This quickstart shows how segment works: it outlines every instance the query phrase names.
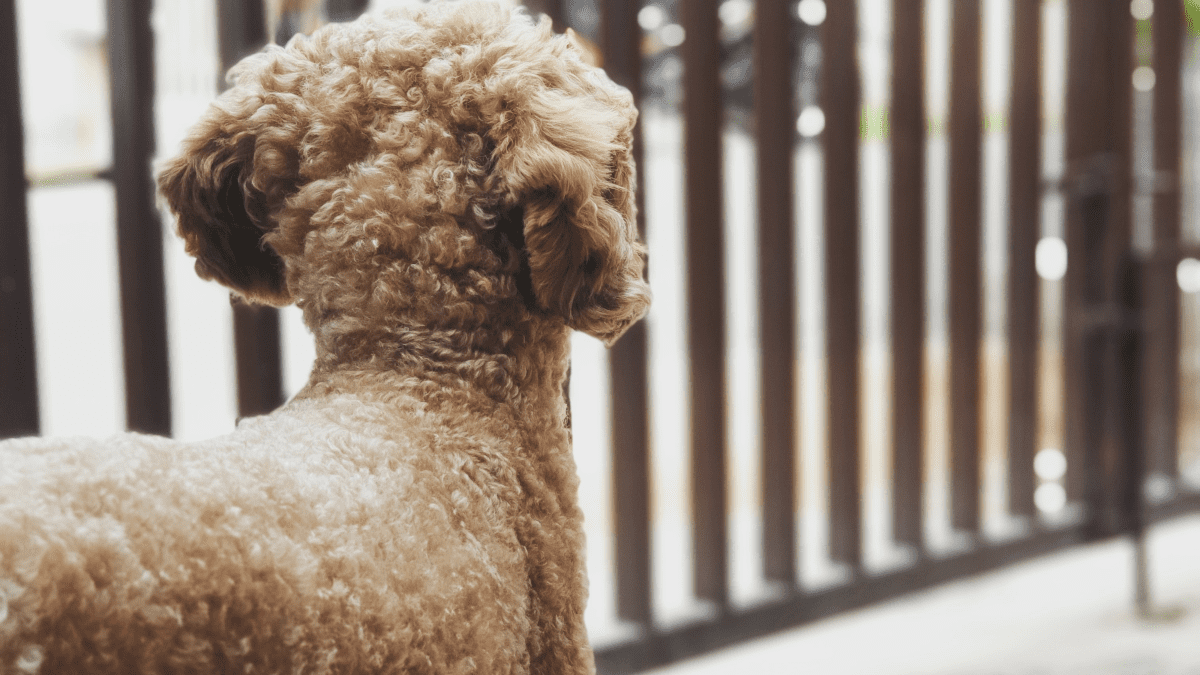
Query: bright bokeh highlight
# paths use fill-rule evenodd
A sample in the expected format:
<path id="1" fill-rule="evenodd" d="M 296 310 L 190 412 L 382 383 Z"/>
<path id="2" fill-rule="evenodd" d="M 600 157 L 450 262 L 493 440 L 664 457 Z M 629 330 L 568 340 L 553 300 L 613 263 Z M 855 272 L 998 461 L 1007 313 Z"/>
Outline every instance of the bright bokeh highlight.
<path id="1" fill-rule="evenodd" d="M 1057 281 L 1062 279 L 1067 271 L 1068 259 L 1068 251 L 1065 243 L 1060 237 L 1044 237 L 1038 243 L 1035 250 L 1035 265 L 1038 275 L 1042 278 L 1049 281 Z"/>

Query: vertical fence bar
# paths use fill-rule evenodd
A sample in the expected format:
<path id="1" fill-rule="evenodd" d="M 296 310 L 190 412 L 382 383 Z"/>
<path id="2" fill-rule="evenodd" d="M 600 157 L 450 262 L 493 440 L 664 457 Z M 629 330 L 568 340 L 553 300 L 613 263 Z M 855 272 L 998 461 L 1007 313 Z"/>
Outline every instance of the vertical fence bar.
<path id="1" fill-rule="evenodd" d="M 216 0 L 218 50 L 220 61 L 217 86 L 218 91 L 223 91 L 227 86 L 225 80 L 226 71 L 241 59 L 262 47 L 267 41 L 266 18 L 261 0 Z"/>
<path id="2" fill-rule="evenodd" d="M 1156 79 L 1154 90 L 1154 163 L 1155 169 L 1153 239 L 1157 251 L 1175 251 L 1180 243 L 1181 199 L 1180 193 L 1182 113 L 1181 85 L 1183 25 L 1183 2 L 1157 2 L 1153 16 L 1154 68 Z M 1178 446 L 1180 339 L 1179 287 L 1176 282 L 1174 264 L 1158 264 L 1151 268 L 1147 311 L 1149 344 L 1145 352 L 1147 408 L 1146 430 L 1148 434 L 1147 467 L 1148 471 L 1174 477 L 1178 475 Z"/>
<path id="3" fill-rule="evenodd" d="M 265 414 L 279 407 L 284 401 L 282 377 L 280 323 L 279 312 L 275 307 L 248 304 L 239 298 L 231 300 L 232 304 L 239 417 Z"/>
<path id="4" fill-rule="evenodd" d="M 892 369 L 893 537 L 896 542 L 922 549 L 924 539 L 922 526 L 924 469 L 923 452 L 925 285 L 925 152 L 926 143 L 923 8 L 924 0 L 893 0 L 891 143 L 891 273 Z"/>
<path id="5" fill-rule="evenodd" d="M 684 65 L 685 162 L 688 335 L 691 381 L 693 534 L 696 596 L 724 606 L 727 600 L 727 513 L 725 442 L 725 332 L 721 130 L 723 109 L 719 76 L 720 71 L 717 5 L 703 0 L 689 0 L 683 3 L 682 15 L 686 38 L 681 48 Z"/>
<path id="6" fill-rule="evenodd" d="M 1106 367 L 1104 339 L 1088 319 L 1088 308 L 1111 301 L 1115 296 L 1115 270 L 1130 246 L 1129 169 L 1131 130 L 1131 16 L 1126 3 L 1095 3 L 1084 0 L 1072 0 L 1069 6 L 1066 157 L 1073 190 L 1067 214 L 1067 243 L 1072 262 L 1068 266 L 1066 281 L 1066 323 L 1065 366 L 1068 472 L 1066 480 L 1068 495 L 1072 500 L 1086 499 L 1092 507 L 1096 535 L 1109 527 L 1107 511 L 1111 505 L 1114 463 L 1111 454 L 1118 448 L 1113 436 L 1113 422 L 1106 413 L 1104 392 Z"/>
<path id="7" fill-rule="evenodd" d="M 1039 284 L 1035 261 L 1035 253 L 1040 231 L 1041 173 L 1041 0 L 1015 0 L 1013 7 L 1013 48 L 1009 169 L 1008 344 L 1009 373 L 1008 432 L 1008 497 L 1010 513 L 1030 517 L 1035 516 L 1033 463 L 1037 429 L 1037 374 L 1038 370 Z"/>
<path id="8" fill-rule="evenodd" d="M 1079 261 L 1084 265 L 1079 311 L 1073 318 L 1079 323 L 1079 357 L 1081 365 L 1083 415 L 1082 455 L 1083 495 L 1087 508 L 1087 527 L 1090 535 L 1096 537 L 1106 534 L 1111 495 L 1106 484 L 1106 468 L 1102 465 L 1113 440 L 1107 406 L 1110 395 L 1108 340 L 1110 328 L 1102 319 L 1106 300 L 1104 282 L 1105 266 L 1103 246 L 1110 230 L 1111 196 L 1112 186 L 1107 163 L 1095 156 L 1073 177 L 1072 206 L 1078 220 Z"/>
<path id="9" fill-rule="evenodd" d="M 950 372 L 951 395 L 950 414 L 951 517 L 953 526 L 960 531 L 978 533 L 980 517 L 979 397 L 980 387 L 981 293 L 981 184 L 980 5 L 978 0 L 956 0 L 952 5 L 952 33 L 949 171 L 950 175 L 949 288 Z"/>
<path id="10" fill-rule="evenodd" d="M 524 3 L 534 17 L 540 14 L 544 14 L 550 17 L 553 23 L 553 29 L 557 32 L 563 32 L 567 27 L 565 19 L 565 0 L 525 0 Z M 640 35 L 640 26 L 638 32 L 630 35 Z"/>
<path id="11" fill-rule="evenodd" d="M 1120 262 L 1117 281 L 1117 298 L 1121 319 L 1115 335 L 1115 383 L 1114 412 L 1118 419 L 1120 442 L 1123 448 L 1122 470 L 1125 476 L 1121 489 L 1122 530 L 1130 533 L 1134 546 L 1134 603 L 1139 616 L 1144 619 L 1151 618 L 1151 591 L 1146 534 L 1146 503 L 1143 497 L 1143 487 L 1146 476 L 1146 434 L 1144 412 L 1146 405 L 1144 398 L 1145 328 L 1141 314 L 1145 310 L 1144 263 L 1133 255 L 1127 255 Z"/>
<path id="12" fill-rule="evenodd" d="M 273 307 L 252 305 L 235 298 L 232 302 L 238 404 L 238 413 L 240 417 L 262 414 L 273 410 L 283 402 L 280 326 L 279 311 Z M 219 89 L 224 89 L 224 72 L 243 57 L 260 49 L 268 41 L 263 3 L 259 0 L 219 0 L 217 4 L 219 50 L 221 61 Z"/>
<path id="13" fill-rule="evenodd" d="M 1081 311 L 1084 263 L 1081 255 L 1082 224 L 1075 207 L 1074 185 L 1069 182 L 1068 207 L 1065 230 L 1069 261 L 1064 280 L 1064 336 L 1063 355 L 1065 446 L 1068 468 L 1064 484 L 1070 501 L 1080 500 L 1084 491 L 1084 466 L 1085 410 L 1080 351 L 1082 332 L 1074 319 Z M 1090 106 L 1095 104 L 1086 97 L 1095 74 L 1087 72 L 1094 47 L 1087 42 L 1094 31 L 1088 9 L 1079 3 L 1068 4 L 1068 11 L 1081 10 L 1076 21 L 1068 21 L 1068 90 L 1066 96 L 1066 111 L 1065 150 L 1069 174 L 1079 170 L 1069 164 L 1093 152 L 1096 133 L 1089 128 L 1092 124 Z"/>
<path id="14" fill-rule="evenodd" d="M 792 36 L 791 3 L 787 0 L 757 0 L 753 41 L 759 236 L 759 311 L 761 323 L 761 383 L 763 458 L 761 463 L 764 578 L 791 586 L 796 582 L 795 543 L 795 453 L 796 449 L 795 342 L 793 244 L 792 154 L 794 146 L 795 115 L 792 102 Z"/>
<path id="15" fill-rule="evenodd" d="M 0 4 L 0 120 L 5 120 L 0 126 L 0 438 L 37 434 L 40 430 L 33 318 L 27 200 L 15 1 L 5 0 Z"/>
<path id="16" fill-rule="evenodd" d="M 856 569 L 861 566 L 861 499 L 859 422 L 860 309 L 858 169 L 860 121 L 860 86 L 857 62 L 857 1 L 829 3 L 822 31 L 823 60 L 820 90 L 827 123 L 823 135 L 824 170 L 827 368 L 830 513 L 830 546 L 832 559 Z"/>
<path id="17" fill-rule="evenodd" d="M 325 5 L 326 15 L 330 21 L 337 22 L 354 20 L 360 15 L 367 10 L 369 4 L 368 0 L 326 0 Z"/>
<path id="18" fill-rule="evenodd" d="M 1105 301 L 1112 308 L 1122 302 L 1124 268 L 1132 254 L 1132 162 L 1133 112 L 1132 108 L 1133 36 L 1133 20 L 1129 6 L 1124 3 L 1105 3 L 1106 33 L 1102 42 L 1108 53 L 1108 68 L 1105 72 L 1107 88 L 1109 92 L 1107 150 L 1110 177 L 1108 231 L 1103 244 Z M 1123 533 L 1127 531 L 1123 505 L 1128 479 L 1128 451 L 1133 447 L 1125 444 L 1122 428 L 1126 414 L 1136 418 L 1142 411 L 1125 411 L 1122 407 L 1120 368 L 1121 363 L 1120 342 L 1121 324 L 1109 328 L 1104 356 L 1106 363 L 1106 441 L 1100 448 L 1103 453 L 1098 464 L 1104 474 L 1105 506 L 1107 522 L 1102 523 L 1107 533 Z"/>
<path id="19" fill-rule="evenodd" d="M 108 0 L 107 5 L 108 45 L 113 134 L 114 176 L 126 396 L 127 426 L 132 430 L 169 435 L 171 431 L 171 405 L 167 343 L 162 232 L 150 167 L 154 152 L 154 54 L 151 24 L 152 0 Z"/>
<path id="20" fill-rule="evenodd" d="M 610 350 L 610 374 L 612 386 L 612 426 L 614 493 L 616 528 L 617 613 L 623 620 L 648 625 L 652 619 L 650 541 L 648 394 L 646 322 L 636 323 Z M 605 70 L 614 81 L 630 90 L 636 103 L 640 104 L 642 59 L 640 45 L 641 30 L 637 22 L 639 3 L 635 0 L 609 0 L 603 5 L 602 34 Z M 636 177 L 639 234 L 645 239 L 642 174 L 640 170 Z M 634 159 L 639 168 L 644 166 L 640 125 L 634 133 Z"/>

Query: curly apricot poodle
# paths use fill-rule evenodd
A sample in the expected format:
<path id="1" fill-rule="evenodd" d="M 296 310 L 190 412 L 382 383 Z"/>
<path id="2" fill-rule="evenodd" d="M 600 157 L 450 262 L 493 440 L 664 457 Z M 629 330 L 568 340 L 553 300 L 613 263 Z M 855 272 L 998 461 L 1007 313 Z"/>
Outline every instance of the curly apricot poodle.
<path id="1" fill-rule="evenodd" d="M 230 72 L 234 85 L 215 102 L 159 177 L 160 190 L 201 276 L 225 284 L 252 302 L 299 305 L 317 343 L 317 359 L 308 385 L 278 412 L 241 421 L 233 434 L 194 444 L 132 433 L 101 441 L 24 439 L 0 443 L 0 673 L 591 673 L 595 669 L 582 618 L 586 595 L 582 526 L 563 390 L 572 328 L 611 343 L 646 312 L 650 300 L 635 223 L 631 142 L 636 115 L 630 94 L 583 61 L 576 43 L 516 9 L 488 2 L 446 2 L 330 26 L 247 58 Z"/>

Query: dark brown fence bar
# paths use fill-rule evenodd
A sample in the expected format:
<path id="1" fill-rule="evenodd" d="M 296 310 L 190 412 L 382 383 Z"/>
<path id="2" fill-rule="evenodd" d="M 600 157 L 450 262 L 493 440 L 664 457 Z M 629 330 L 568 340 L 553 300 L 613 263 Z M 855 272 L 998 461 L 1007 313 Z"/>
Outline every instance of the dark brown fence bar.
<path id="1" fill-rule="evenodd" d="M 252 306 L 236 299 L 232 304 L 238 402 L 238 413 L 240 417 L 262 414 L 277 408 L 284 400 L 282 377 L 280 330 L 278 309 L 265 306 Z M 224 72 L 243 57 L 256 51 L 266 44 L 266 23 L 263 4 L 260 0 L 219 0 L 217 5 L 218 27 L 218 40 L 221 63 L 219 88 L 224 89 Z"/>
<path id="2" fill-rule="evenodd" d="M 952 5 L 952 32 L 949 172 L 950 176 L 949 205 L 949 246 L 950 416 L 951 519 L 953 527 L 963 532 L 978 533 L 980 517 L 980 454 L 979 431 L 981 312 L 981 184 L 980 9 L 979 0 L 956 0 Z"/>
<path id="3" fill-rule="evenodd" d="M 1166 251 L 1177 250 L 1180 239 L 1181 202 L 1180 198 L 1182 111 L 1181 88 L 1183 21 L 1183 2 L 1160 2 L 1155 5 L 1153 20 L 1155 86 L 1154 91 L 1154 165 L 1156 169 L 1153 236 L 1156 249 Z M 1179 364 L 1179 289 L 1175 279 L 1174 258 L 1149 268 L 1147 307 L 1150 342 L 1145 352 L 1147 409 L 1146 422 L 1148 471 L 1174 476 L 1178 474 Z"/>
<path id="4" fill-rule="evenodd" d="M 610 368 L 612 388 L 612 438 L 613 448 L 614 504 L 616 519 L 616 544 L 617 615 L 623 620 L 646 625 L 652 620 L 651 551 L 648 437 L 647 336 L 645 323 L 639 322 L 626 333 L 610 352 Z"/>
<path id="5" fill-rule="evenodd" d="M 1030 517 L 1035 516 L 1033 459 L 1035 451 L 1038 415 L 1037 396 L 1039 306 L 1039 279 L 1036 271 L 1035 252 L 1040 233 L 1041 171 L 1041 0 L 1015 0 L 1014 7 L 1009 179 L 1008 334 L 1009 379 L 1008 426 L 1008 496 L 1010 513 Z"/>
<path id="6" fill-rule="evenodd" d="M 758 200 L 759 310 L 761 325 L 761 389 L 763 450 L 761 470 L 764 578 L 791 586 L 796 580 L 795 515 L 796 509 L 795 468 L 797 404 L 795 394 L 795 320 L 792 153 L 794 148 L 795 118 L 792 102 L 793 27 L 789 0 L 757 0 L 753 42 Z"/>
<path id="7" fill-rule="evenodd" d="M 893 538 L 897 543 L 908 544 L 921 551 L 924 542 L 922 520 L 924 494 L 923 434 L 925 341 L 925 150 L 926 143 L 923 0 L 893 0 L 891 139 L 891 279 L 892 365 Z"/>
<path id="8" fill-rule="evenodd" d="M 610 350 L 610 375 L 612 387 L 612 424 L 614 499 L 616 515 L 616 542 L 617 612 L 621 619 L 646 625 L 651 622 L 651 561 L 650 534 L 647 339 L 646 322 L 638 322 Z M 605 71 L 614 81 L 630 90 L 638 103 L 641 99 L 641 31 L 636 19 L 640 4 L 635 0 L 609 0 L 603 5 L 602 34 Z M 643 171 L 637 173 L 638 223 L 640 234 L 645 238 L 642 179 Z M 634 157 L 639 168 L 644 166 L 642 158 L 641 126 L 635 130 Z"/>
<path id="9" fill-rule="evenodd" d="M 860 83 L 857 62 L 857 3 L 850 0 L 828 4 L 827 15 L 821 29 L 823 56 L 820 94 L 827 124 L 823 133 L 826 303 L 829 480 L 830 500 L 830 546 L 832 559 L 857 569 L 861 563 L 861 498 L 859 430 L 860 285 L 859 274 L 858 171 Z"/>
<path id="10" fill-rule="evenodd" d="M 1065 401 L 1068 463 L 1067 490 L 1071 500 L 1086 499 L 1097 511 L 1107 500 L 1114 477 L 1104 474 L 1117 465 L 1105 456 L 1116 450 L 1111 421 L 1104 408 L 1104 346 L 1084 349 L 1097 335 L 1088 307 L 1114 298 L 1115 270 L 1130 241 L 1129 172 L 1131 109 L 1131 15 L 1125 3 L 1095 3 L 1084 0 L 1072 0 L 1069 6 L 1066 153 L 1071 189 L 1067 214 L 1067 245 L 1071 258 L 1066 279 Z M 1095 218 L 1094 210 L 1105 209 L 1104 218 Z M 1084 351 L 1095 352 L 1088 363 Z"/>
<path id="11" fill-rule="evenodd" d="M 1064 314 L 1063 375 L 1065 452 L 1068 464 L 1065 485 L 1068 498 L 1075 502 L 1083 497 L 1085 474 L 1084 469 L 1085 419 L 1083 375 L 1080 359 L 1082 332 L 1074 317 L 1080 314 L 1083 293 L 1084 267 L 1081 252 L 1082 237 L 1081 224 L 1072 194 L 1067 193 L 1068 206 L 1065 231 L 1069 262 L 1064 280 Z M 1071 22 L 1068 29 L 1068 90 L 1066 96 L 1066 130 L 1065 149 L 1067 161 L 1079 163 L 1081 158 L 1096 151 L 1092 148 L 1098 144 L 1095 131 L 1090 130 L 1092 111 L 1087 108 L 1095 103 L 1088 98 L 1088 89 L 1102 73 L 1098 64 L 1090 74 L 1088 61 L 1096 47 L 1084 43 L 1095 29 L 1090 26 L 1094 19 Z M 1091 10 L 1078 3 L 1068 6 L 1082 11 L 1083 16 L 1089 15 Z M 1068 174 L 1079 169 L 1068 165 Z M 1068 181 L 1066 185 L 1070 191 L 1074 186 Z"/>
<path id="12" fill-rule="evenodd" d="M 1116 303 L 1122 322 L 1114 330 L 1113 362 L 1115 390 L 1111 410 L 1117 421 L 1117 436 L 1122 447 L 1118 501 L 1121 530 L 1131 537 L 1134 547 L 1134 603 L 1139 616 L 1146 619 L 1152 617 L 1150 572 L 1148 563 L 1147 530 L 1148 511 L 1144 493 L 1146 475 L 1145 446 L 1146 434 L 1144 414 L 1145 406 L 1143 381 L 1145 373 L 1145 325 L 1139 320 L 1145 309 L 1144 264 L 1140 256 L 1129 254 L 1122 258 L 1116 277 Z"/>
<path id="13" fill-rule="evenodd" d="M 1110 307 L 1118 307 L 1123 299 L 1124 270 L 1131 255 L 1132 239 L 1131 195 L 1132 191 L 1132 125 L 1133 19 L 1128 7 L 1118 3 L 1106 4 L 1106 38 L 1103 43 L 1107 50 L 1107 91 L 1111 93 L 1106 107 L 1109 145 L 1106 153 L 1110 167 L 1108 231 L 1104 241 L 1105 276 L 1105 298 Z M 1122 361 L 1119 337 L 1122 331 L 1120 324 L 1108 330 L 1106 350 L 1104 354 L 1106 374 L 1106 442 L 1099 446 L 1099 461 L 1094 464 L 1103 471 L 1104 520 L 1093 518 L 1091 524 L 1106 535 L 1127 532 L 1124 504 L 1129 472 L 1128 456 L 1133 449 L 1126 441 L 1122 424 L 1142 411 L 1124 411 L 1120 373 Z M 1135 309 L 1137 302 L 1126 298 Z M 1129 422 L 1135 429 L 1140 422 Z"/>
<path id="14" fill-rule="evenodd" d="M 709 1 L 682 2 L 682 16 L 686 39 L 682 45 L 686 163 L 685 168 L 688 331 L 691 382 L 693 534 L 696 596 L 723 606 L 727 603 L 727 520 L 726 509 L 725 338 L 721 129 L 723 112 L 721 95 L 717 5 Z"/>
<path id="15" fill-rule="evenodd" d="M 278 408 L 284 401 L 282 378 L 281 347 L 279 313 L 275 307 L 251 305 L 235 298 L 232 303 L 239 417 L 264 414 Z"/>
<path id="16" fill-rule="evenodd" d="M 217 0 L 216 7 L 218 25 L 217 36 L 220 64 L 217 87 L 219 91 L 226 88 L 225 76 L 228 69 L 242 58 L 258 50 L 267 42 L 266 18 L 261 0 Z"/>
<path id="17" fill-rule="evenodd" d="M 563 32 L 567 26 L 566 24 L 564 6 L 565 0 L 525 0 L 524 3 L 529 10 L 535 17 L 540 14 L 544 14 L 550 17 L 553 23 L 554 30 L 557 32 Z M 630 35 L 640 35 L 640 26 L 636 32 Z"/>
<path id="18" fill-rule="evenodd" d="M 330 21 L 337 22 L 354 20 L 360 15 L 368 9 L 369 2 L 366 0 L 326 0 L 325 5 L 326 15 Z"/>
<path id="19" fill-rule="evenodd" d="M 112 112 L 114 173 L 125 375 L 127 426 L 132 430 L 169 435 L 171 431 L 171 405 L 165 305 L 162 232 L 150 167 L 154 152 L 154 54 L 151 21 L 152 0 L 109 0 L 107 7 L 108 45 Z"/>
<path id="20" fill-rule="evenodd" d="M 0 5 L 0 120 L 4 121 L 0 126 L 0 438 L 37 434 L 40 430 L 33 323 L 28 219 L 17 39 L 15 4 L 14 0 L 4 0 Z"/>

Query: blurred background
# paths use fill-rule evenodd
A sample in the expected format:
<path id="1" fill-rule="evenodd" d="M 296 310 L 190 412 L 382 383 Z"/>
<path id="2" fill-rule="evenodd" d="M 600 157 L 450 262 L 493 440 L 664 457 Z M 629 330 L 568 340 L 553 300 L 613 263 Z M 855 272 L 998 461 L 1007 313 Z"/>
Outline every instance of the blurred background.
<path id="1" fill-rule="evenodd" d="M 1074 545 L 1103 540 L 1200 509 L 1200 194 L 1197 180 L 1200 47 L 1189 20 L 1199 7 L 1182 0 L 540 0 L 529 8 L 579 32 L 612 77 L 640 96 L 641 211 L 655 301 L 649 318 L 611 351 L 577 334 L 570 390 L 593 587 L 587 616 L 602 672 L 634 672 Z M 23 156 L 25 218 L 12 182 L 6 183 L 0 348 L 10 354 L 0 434 L 105 435 L 132 428 L 193 440 L 229 432 L 239 416 L 269 411 L 305 384 L 313 357 L 311 340 L 294 307 L 277 312 L 237 306 L 220 286 L 198 280 L 166 217 L 147 206 L 151 160 L 169 156 L 220 89 L 224 67 L 264 42 L 405 2 L 146 0 L 15 0 L 18 89 L 7 71 L 3 96 L 21 104 L 3 115 L 5 162 Z M 1081 561 L 1055 572 L 1092 589 L 1126 589 L 1134 570 Z M 1165 545 L 1182 568 L 1200 570 L 1200 527 L 1185 518 Z M 1184 591 L 1171 601 L 1200 609 L 1200 576 L 1151 567 Z M 886 672 L 976 672 L 922 666 L 893 658 Z M 811 644 L 793 649 L 796 672 L 844 672 L 803 668 Z M 865 641 L 895 625 L 844 628 Z M 1200 673 L 1200 654 L 1183 666 L 1144 671 Z M 918 617 L 954 615 L 952 599 Z M 745 657 L 708 666 L 725 670 L 754 661 Z"/>

